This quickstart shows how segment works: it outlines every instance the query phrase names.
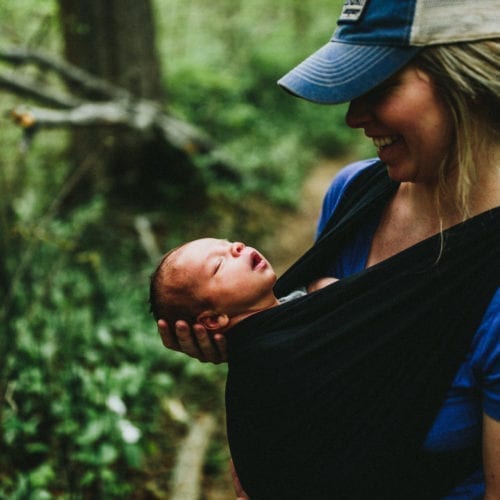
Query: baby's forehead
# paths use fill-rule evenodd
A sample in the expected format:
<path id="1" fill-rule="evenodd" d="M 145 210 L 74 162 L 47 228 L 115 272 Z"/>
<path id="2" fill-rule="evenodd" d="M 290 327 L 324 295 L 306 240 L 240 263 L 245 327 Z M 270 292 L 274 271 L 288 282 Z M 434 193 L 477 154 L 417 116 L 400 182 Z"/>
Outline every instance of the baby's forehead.
<path id="1" fill-rule="evenodd" d="M 195 259 L 189 255 L 189 244 L 184 244 L 169 252 L 162 264 L 160 273 L 161 279 L 164 284 L 168 284 L 176 286 L 185 286 L 190 279 L 190 275 L 192 274 L 192 269 L 199 267 Z"/>
<path id="2" fill-rule="evenodd" d="M 208 256 L 216 249 L 228 243 L 227 240 L 212 238 L 199 238 L 201 239 L 194 240 L 187 243 L 178 248 L 172 256 L 173 260 L 171 261 L 178 267 L 188 266 L 192 267 L 194 265 L 203 263 Z"/>
<path id="3" fill-rule="evenodd" d="M 191 253 L 198 252 L 202 254 L 204 253 L 208 253 L 214 248 L 221 246 L 227 242 L 227 240 L 220 239 L 214 238 L 201 238 L 186 243 L 179 248 L 178 250 L 183 253 Z"/>

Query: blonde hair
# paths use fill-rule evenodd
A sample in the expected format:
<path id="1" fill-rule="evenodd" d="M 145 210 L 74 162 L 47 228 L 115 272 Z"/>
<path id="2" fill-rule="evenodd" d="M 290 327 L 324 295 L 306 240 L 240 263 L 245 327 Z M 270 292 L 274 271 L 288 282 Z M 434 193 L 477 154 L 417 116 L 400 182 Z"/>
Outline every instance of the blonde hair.
<path id="1" fill-rule="evenodd" d="M 464 220 L 470 216 L 470 198 L 477 179 L 478 165 L 492 161 L 487 156 L 493 145 L 499 141 L 500 135 L 500 40 L 460 43 L 425 47 L 416 57 L 413 63 L 432 77 L 437 89 L 450 111 L 453 123 L 454 145 L 440 166 L 439 177 L 438 202 L 444 198 L 452 199 L 458 211 Z M 453 187 L 449 185 L 449 174 L 451 168 L 456 168 L 456 183 Z"/>

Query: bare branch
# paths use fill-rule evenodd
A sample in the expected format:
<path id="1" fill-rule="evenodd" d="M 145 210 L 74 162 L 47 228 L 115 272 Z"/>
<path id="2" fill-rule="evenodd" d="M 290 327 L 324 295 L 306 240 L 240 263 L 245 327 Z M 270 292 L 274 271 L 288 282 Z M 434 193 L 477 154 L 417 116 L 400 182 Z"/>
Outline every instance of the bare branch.
<path id="1" fill-rule="evenodd" d="M 210 140 L 194 126 L 163 113 L 157 104 L 144 100 L 136 103 L 126 103 L 118 101 L 85 103 L 70 109 L 58 110 L 36 107 L 29 108 L 22 106 L 16 108 L 10 113 L 17 123 L 26 128 L 35 126 L 42 127 L 62 127 L 121 126 L 133 129 L 144 135 L 150 134 L 156 131 L 163 135 L 166 141 L 176 147 L 185 151 L 190 154 L 203 152 L 207 152 L 213 148 Z"/>
<path id="2" fill-rule="evenodd" d="M 134 226 L 139 236 L 139 239 L 152 264 L 155 265 L 160 259 L 162 254 L 160 250 L 151 224 L 148 218 L 142 215 L 137 215 L 134 220 Z"/>
<path id="3" fill-rule="evenodd" d="M 172 144 L 177 145 L 190 154 L 201 153 L 207 153 L 213 150 L 215 147 L 210 138 L 200 130 L 189 123 L 178 119 L 166 114 L 162 114 L 157 117 L 157 122 L 164 134 Z"/>
<path id="4" fill-rule="evenodd" d="M 12 112 L 13 117 L 22 125 L 29 124 L 29 126 L 50 127 L 79 127 L 107 125 L 132 125 L 133 123 L 128 113 L 123 107 L 112 102 L 87 103 L 65 110 L 58 110 L 36 107 L 28 107 L 22 106 L 15 108 Z"/>
<path id="5" fill-rule="evenodd" d="M 39 83 L 31 79 L 25 78 L 19 75 L 9 75 L 0 73 L 0 87 L 13 93 L 21 96 L 34 99 L 48 106 L 53 106 L 57 108 L 71 108 L 79 105 L 82 101 L 54 90 L 40 87 Z"/>
<path id="6" fill-rule="evenodd" d="M 172 472 L 171 495 L 171 500 L 196 500 L 200 498 L 201 489 L 202 469 L 207 449 L 216 426 L 216 422 L 214 416 L 208 413 L 204 413 L 194 420 L 176 458 L 176 463 Z"/>
<path id="7" fill-rule="evenodd" d="M 165 112 L 160 104 L 146 99 L 139 99 L 126 90 L 94 76 L 87 72 L 67 62 L 40 52 L 16 48 L 0 49 L 0 60 L 15 65 L 35 64 L 39 69 L 52 71 L 70 85 L 70 90 L 79 89 L 88 98 L 84 99 L 66 94 L 57 89 L 40 87 L 39 82 L 19 75 L 9 75 L 0 72 L 0 87 L 13 93 L 36 100 L 46 107 L 18 107 L 11 111 L 12 118 L 28 132 L 38 130 L 43 127 L 76 127 L 115 126 L 131 128 L 146 137 L 152 134 L 157 134 L 174 147 L 191 155 L 212 153 L 216 147 L 210 137 L 198 128 L 187 122 L 172 116 Z M 239 177 L 234 168 L 222 161 L 217 167 L 227 175 Z"/>
<path id="8" fill-rule="evenodd" d="M 10 63 L 18 65 L 23 64 L 34 64 L 40 68 L 46 70 L 51 70 L 61 77 L 69 86 L 78 88 L 86 95 L 91 95 L 95 98 L 116 99 L 129 99 L 132 97 L 130 93 L 124 89 L 97 77 L 68 62 L 41 52 L 29 50 L 17 47 L 7 49 L 0 49 L 0 59 Z"/>

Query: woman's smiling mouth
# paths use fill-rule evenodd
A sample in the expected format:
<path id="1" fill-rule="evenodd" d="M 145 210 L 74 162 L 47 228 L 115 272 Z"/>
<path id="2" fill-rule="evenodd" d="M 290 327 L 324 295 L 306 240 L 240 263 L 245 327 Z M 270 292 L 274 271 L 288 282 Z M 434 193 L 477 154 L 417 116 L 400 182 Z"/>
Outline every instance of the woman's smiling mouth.
<path id="1" fill-rule="evenodd" d="M 373 137 L 372 140 L 377 150 L 380 150 L 396 142 L 400 139 L 400 136 L 396 135 L 392 135 L 394 136 L 389 136 Z"/>

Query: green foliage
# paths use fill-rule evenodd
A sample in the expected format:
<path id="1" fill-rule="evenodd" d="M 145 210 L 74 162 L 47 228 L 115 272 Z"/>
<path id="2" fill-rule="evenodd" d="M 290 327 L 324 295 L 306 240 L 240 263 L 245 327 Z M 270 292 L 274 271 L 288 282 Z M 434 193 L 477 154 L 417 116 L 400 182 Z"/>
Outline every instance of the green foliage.
<path id="1" fill-rule="evenodd" d="M 140 250 L 137 237 L 127 241 L 123 232 L 116 231 L 110 238 L 107 200 L 95 196 L 90 202 L 71 209 L 65 207 L 61 198 L 71 175 L 68 165 L 59 158 L 65 144 L 65 135 L 53 132 L 45 137 L 46 142 L 34 144 L 30 155 L 13 154 L 0 161 L 2 201 L 0 205 L 3 237 L 0 247 L 2 281 L 0 319 L 3 326 L 0 341 L 0 391 L 3 395 L 0 405 L 0 419 L 3 431 L 0 437 L 0 498 L 51 498 L 60 491 L 95 498 L 116 498 L 142 490 L 146 479 L 152 479 L 147 464 L 165 460 L 165 455 L 171 454 L 180 435 L 179 428 L 175 429 L 163 406 L 170 397 L 185 400 L 190 411 L 221 409 L 225 367 L 206 366 L 201 372 L 198 362 L 163 350 L 147 306 L 147 284 L 152 265 Z M 14 151 L 17 136 L 1 138 L 4 150 Z M 163 477 L 168 479 L 168 470 L 161 470 Z"/>
<path id="2" fill-rule="evenodd" d="M 154 447 L 166 419 L 161 403 L 164 398 L 182 396 L 204 408 L 223 404 L 217 397 L 223 380 L 223 369 L 212 369 L 202 375 L 191 368 L 192 363 L 159 348 L 159 340 L 147 311 L 146 298 L 147 272 L 144 261 L 118 270 L 106 260 L 114 257 L 89 244 L 84 237 L 90 232 L 103 232 L 97 225 L 102 218 L 105 205 L 102 200 L 94 200 L 91 204 L 79 208 L 63 219 L 53 217 L 41 226 L 36 224 L 33 212 L 28 213 L 34 230 L 20 231 L 10 244 L 23 258 L 29 249 L 29 264 L 20 270 L 18 259 L 12 259 L 6 271 L 16 279 L 8 309 L 2 309 L 2 323 L 7 325 L 2 374 L 2 388 L 7 397 L 1 413 L 3 433 L 0 445 L 0 492 L 20 496 L 26 493 L 42 497 L 49 491 L 81 492 L 101 498 L 111 498 L 131 494 L 146 459 L 144 450 Z M 206 394 L 204 399 L 197 398 L 195 387 Z"/>
<path id="3" fill-rule="evenodd" d="M 328 106 L 314 105 L 292 97 L 277 86 L 277 80 L 310 53 L 329 40 L 342 1 L 291 2 L 283 0 L 271 3 L 260 0 L 245 2 L 236 0 L 215 2 L 171 0 L 157 0 L 160 53 L 164 56 L 170 107 L 180 115 L 208 130 L 223 147 L 222 155 L 233 160 L 244 174 L 244 181 L 237 196 L 253 193 L 265 193 L 273 203 L 295 205 L 298 190 L 316 155 L 335 156 L 346 154 L 359 137 L 344 125 L 345 106 Z"/>
<path id="4" fill-rule="evenodd" d="M 187 425 L 169 410 L 172 401 L 182 402 L 189 416 L 201 411 L 214 411 L 223 422 L 223 390 L 226 367 L 205 365 L 163 348 L 148 310 L 147 297 L 148 277 L 153 267 L 132 225 L 136 214 L 97 194 L 83 204 L 65 205 L 65 194 L 79 189 L 71 184 L 75 171 L 64 159 L 68 133 L 42 130 L 31 143 L 4 118 L 0 118 L 0 229 L 0 396 L 0 498 L 129 498 L 147 489 L 152 497 L 168 489 L 168 479 L 178 442 Z M 205 180 L 211 204 L 203 213 L 197 208 L 182 214 L 165 186 L 165 199 L 158 200 L 158 212 L 149 216 L 161 220 L 164 233 L 156 235 L 165 249 L 206 231 L 232 238 L 258 240 L 273 228 L 269 223 L 270 205 L 294 205 L 304 177 L 318 154 L 337 155 L 352 147 L 354 137 L 343 124 L 344 107 L 315 106 L 290 97 L 276 86 L 276 79 L 329 38 L 341 1 L 321 0 L 256 0 L 247 3 L 240 0 L 155 0 L 159 50 L 164 67 L 169 109 L 208 131 L 222 147 L 215 154 L 235 162 L 245 179 L 240 185 L 214 181 L 207 171 Z M 17 44 L 57 51 L 60 43 L 55 2 L 1 2 L 0 41 L 3 45 Z M 214 442 L 209 452 L 206 470 L 214 475 L 227 466 L 226 445 Z M 19 100 L 0 94 L 1 117 Z M 175 200 L 191 196 L 189 192 L 176 194 Z M 224 432 L 222 423 L 217 433 L 223 444 Z"/>

